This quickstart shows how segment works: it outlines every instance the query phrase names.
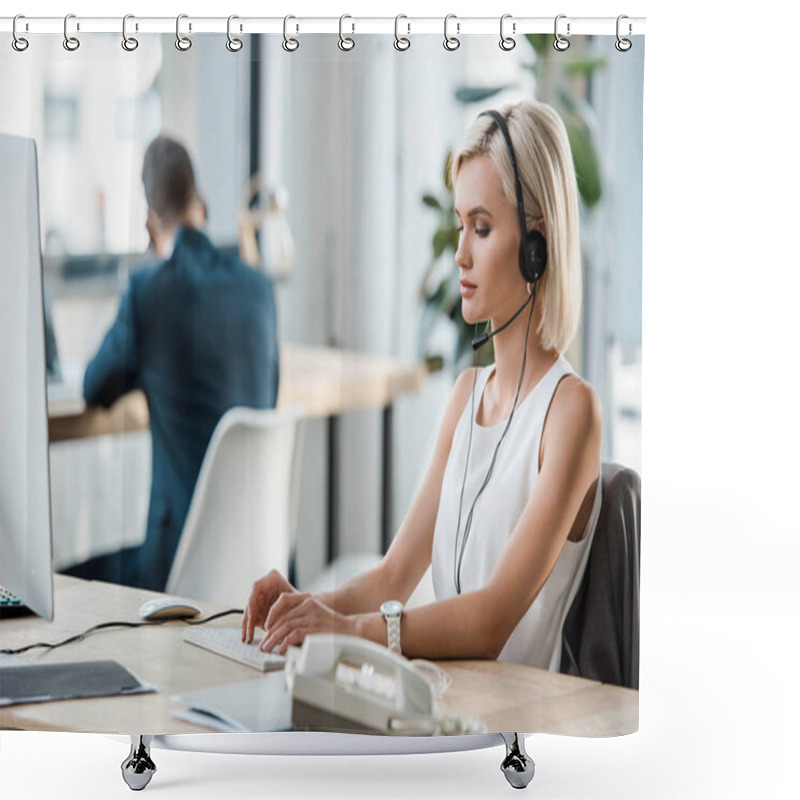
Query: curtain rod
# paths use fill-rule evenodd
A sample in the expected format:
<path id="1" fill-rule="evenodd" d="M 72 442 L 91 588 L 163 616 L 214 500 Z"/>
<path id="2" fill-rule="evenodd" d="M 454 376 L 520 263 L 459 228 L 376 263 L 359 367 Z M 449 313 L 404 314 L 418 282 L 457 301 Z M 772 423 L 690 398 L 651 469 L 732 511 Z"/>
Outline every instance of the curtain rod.
<path id="1" fill-rule="evenodd" d="M 360 17 L 346 15 L 341 21 L 338 17 L 274 17 L 235 17 L 231 24 L 231 31 L 236 35 L 261 33 L 282 35 L 285 31 L 292 35 L 328 33 L 337 34 L 395 34 L 396 28 L 400 35 L 431 34 L 443 35 L 445 31 L 445 17 Z M 573 17 L 558 14 L 558 29 L 561 35 L 617 35 L 618 17 Z M 460 17 L 450 14 L 447 25 L 448 36 L 500 34 L 500 17 Z M 556 17 L 514 17 L 506 14 L 502 28 L 505 36 L 539 33 L 554 34 Z M 69 15 L 69 35 L 91 33 L 122 33 L 122 17 L 85 17 Z M 17 34 L 65 34 L 65 17 L 50 17 L 20 16 L 17 22 Z M 199 17 L 181 14 L 180 29 L 182 35 L 205 33 L 227 34 L 229 21 L 227 17 Z M 127 33 L 176 33 L 176 17 L 142 17 L 130 16 L 127 25 Z M 645 17 L 622 17 L 619 31 L 622 36 L 645 34 Z M 0 32 L 12 33 L 14 17 L 1 17 Z"/>

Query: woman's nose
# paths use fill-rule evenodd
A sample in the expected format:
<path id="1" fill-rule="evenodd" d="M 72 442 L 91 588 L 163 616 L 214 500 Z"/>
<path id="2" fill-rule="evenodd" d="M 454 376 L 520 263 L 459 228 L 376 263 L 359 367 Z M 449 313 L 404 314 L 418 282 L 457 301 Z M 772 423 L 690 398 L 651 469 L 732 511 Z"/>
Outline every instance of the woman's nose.
<path id="1" fill-rule="evenodd" d="M 466 237 L 460 234 L 455 254 L 455 261 L 458 267 L 465 269 L 469 267 L 470 260 L 467 252 Z"/>

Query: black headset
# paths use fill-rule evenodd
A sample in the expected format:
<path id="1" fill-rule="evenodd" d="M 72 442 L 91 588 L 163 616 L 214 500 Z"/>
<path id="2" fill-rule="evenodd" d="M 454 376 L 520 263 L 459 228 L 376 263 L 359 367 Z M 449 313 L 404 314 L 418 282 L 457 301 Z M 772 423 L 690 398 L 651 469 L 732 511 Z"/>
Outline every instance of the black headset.
<path id="1" fill-rule="evenodd" d="M 487 110 L 478 116 L 489 116 L 495 121 L 505 140 L 508 150 L 513 171 L 519 224 L 521 233 L 519 256 L 519 267 L 524 280 L 534 288 L 524 303 L 506 322 L 497 329 L 473 339 L 472 346 L 474 350 L 478 350 L 491 338 L 507 328 L 517 317 L 527 305 L 535 299 L 535 291 L 537 283 L 544 273 L 547 263 L 547 245 L 545 237 L 537 230 L 527 231 L 526 226 L 522 189 L 514 149 L 506 123 L 500 113 L 494 110 Z"/>
<path id="2" fill-rule="evenodd" d="M 537 285 L 545 270 L 547 263 L 547 244 L 543 235 L 535 230 L 528 232 L 526 228 L 522 189 L 514 150 L 506 124 L 499 112 L 489 109 L 478 116 L 489 116 L 495 121 L 507 144 L 513 171 L 521 238 L 519 253 L 519 267 L 525 281 L 531 285 L 528 297 L 510 319 L 497 329 L 472 341 L 473 350 L 477 350 L 491 338 L 509 326 L 530 302 L 528 321 L 519 380 L 511 412 L 493 453 L 489 468 L 468 512 L 460 547 L 459 542 L 464 493 L 466 484 L 475 412 L 475 387 L 477 376 L 477 368 L 474 374 L 470 418 L 470 430 L 461 489 L 459 498 L 458 517 L 454 547 L 454 583 L 457 593 L 461 594 L 461 565 L 471 529 L 475 505 L 488 484 L 493 472 L 500 447 L 508 431 L 516 409 L 523 380 L 527 356 L 527 344 Z"/>
<path id="3" fill-rule="evenodd" d="M 500 113 L 494 110 L 487 110 L 478 116 L 488 116 L 494 120 L 503 136 L 507 146 L 513 171 L 521 238 L 519 254 L 519 264 L 522 275 L 526 282 L 534 284 L 543 276 L 547 263 L 547 245 L 546 240 L 540 232 L 535 230 L 527 231 L 525 217 L 522 188 L 515 153 L 510 135 L 505 121 Z"/>

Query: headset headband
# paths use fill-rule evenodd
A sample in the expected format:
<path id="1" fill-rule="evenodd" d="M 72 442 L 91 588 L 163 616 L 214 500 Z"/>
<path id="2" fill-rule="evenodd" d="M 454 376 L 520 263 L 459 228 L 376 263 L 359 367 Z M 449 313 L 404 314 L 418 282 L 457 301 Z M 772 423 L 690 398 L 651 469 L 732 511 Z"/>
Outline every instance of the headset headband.
<path id="1" fill-rule="evenodd" d="M 481 112 L 480 116 L 489 116 L 495 121 L 505 140 L 509 154 L 512 166 L 517 203 L 518 216 L 521 234 L 519 255 L 520 268 L 524 276 L 526 274 L 525 261 L 525 243 L 527 231 L 521 183 L 512 141 L 505 121 L 499 112 L 492 110 Z"/>

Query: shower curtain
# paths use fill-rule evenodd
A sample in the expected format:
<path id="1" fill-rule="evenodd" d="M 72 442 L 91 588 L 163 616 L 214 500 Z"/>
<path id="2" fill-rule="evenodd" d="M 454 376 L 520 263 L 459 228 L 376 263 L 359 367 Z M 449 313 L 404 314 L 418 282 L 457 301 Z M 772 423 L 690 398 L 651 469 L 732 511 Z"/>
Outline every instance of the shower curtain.
<path id="1" fill-rule="evenodd" d="M 627 50 L 613 35 L 523 34 L 461 36 L 457 18 L 444 23 L 443 35 L 416 35 L 397 19 L 395 36 L 361 33 L 342 19 L 339 33 L 302 33 L 287 19 L 283 35 L 246 33 L 229 19 L 227 36 L 177 22 L 177 33 L 146 33 L 131 18 L 119 33 L 30 34 L 23 50 L 4 35 L 0 57 L 0 132 L 35 140 L 38 159 L 49 415 L 51 508 L 56 623 L 2 620 L 3 648 L 60 641 L 102 622 L 140 622 L 139 605 L 163 593 L 189 595 L 202 615 L 235 610 L 208 627 L 239 628 L 255 582 L 275 569 L 303 595 L 327 592 L 378 565 L 393 541 L 417 521 L 412 509 L 437 454 L 437 438 L 459 375 L 466 373 L 479 416 L 463 423 L 464 440 L 487 436 L 487 462 L 460 460 L 448 466 L 458 524 L 438 562 L 448 576 L 462 567 L 451 551 L 489 553 L 499 514 L 497 485 L 525 432 L 513 427 L 539 383 L 528 372 L 503 440 L 509 405 L 492 418 L 491 390 L 475 398 L 475 386 L 490 373 L 501 338 L 473 351 L 472 340 L 489 329 L 468 310 L 489 219 L 460 204 L 451 159 L 480 113 L 531 102 L 552 108 L 567 137 L 577 189 L 579 317 L 561 357 L 591 389 L 598 429 L 596 482 L 573 514 L 558 546 L 558 561 L 583 547 L 562 587 L 547 568 L 539 591 L 559 595 L 546 655 L 480 654 L 452 644 L 458 628 L 468 640 L 479 620 L 472 606 L 441 626 L 442 650 L 425 641 L 438 670 L 418 665 L 415 673 L 431 691 L 428 713 L 413 705 L 404 673 L 327 642 L 320 667 L 295 653 L 288 685 L 281 670 L 264 675 L 184 641 L 185 622 L 94 632 L 83 642 L 16 655 L 15 665 L 116 660 L 138 686 L 131 696 L 14 704 L 0 710 L 4 725 L 29 729 L 156 733 L 309 729 L 430 735 L 524 730 L 595 736 L 629 734 L 638 728 L 638 615 L 639 475 L 641 471 L 641 281 L 643 36 Z M 294 436 L 274 472 L 255 472 L 246 450 L 256 433 L 245 433 L 224 467 L 224 492 L 198 497 L 202 480 L 214 487 L 210 458 L 223 416 L 233 407 L 270 408 L 294 409 Z M 401 649 L 415 614 L 446 596 L 459 603 L 468 594 L 442 588 L 426 569 L 400 617 Z M 395 728 L 348 706 L 360 690 L 374 701 L 412 709 Z M 241 558 L 222 573 L 223 552 L 266 552 L 244 532 L 257 527 L 284 544 L 273 558 Z M 194 184 L 159 183 L 147 170 L 172 168 L 184 153 L 192 163 Z M 255 474 L 283 486 L 282 512 L 265 504 Z M 238 508 L 235 529 L 204 525 L 228 501 Z M 518 237 L 516 195 L 510 182 L 500 206 Z M 515 143 L 523 184 L 533 171 L 525 142 Z M 534 293 L 516 328 L 533 312 L 532 334 L 542 315 Z M 181 545 L 180 563 L 200 581 L 189 585 L 173 574 Z M 543 230 L 555 270 L 557 247 L 545 213 Z M 154 140 L 178 146 L 152 163 Z M 534 480 L 544 457 L 540 448 L 526 467 Z M 495 611 L 495 626 L 525 610 Z M 517 247 L 504 254 L 516 280 Z M 374 605 L 369 629 L 385 630 Z M 537 290 L 549 293 L 547 268 Z"/>

